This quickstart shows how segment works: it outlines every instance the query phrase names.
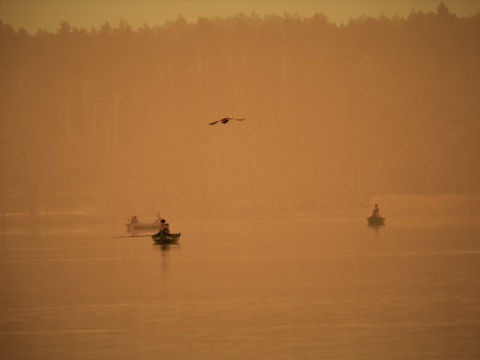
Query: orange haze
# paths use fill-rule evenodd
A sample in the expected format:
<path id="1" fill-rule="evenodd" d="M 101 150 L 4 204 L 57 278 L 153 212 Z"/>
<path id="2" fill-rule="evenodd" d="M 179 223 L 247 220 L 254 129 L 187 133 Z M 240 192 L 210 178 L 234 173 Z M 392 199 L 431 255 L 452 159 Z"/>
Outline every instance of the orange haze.
<path id="1" fill-rule="evenodd" d="M 99 214 L 153 216 L 159 211 L 168 216 L 198 218 L 317 216 L 342 213 L 363 214 L 370 212 L 344 196 L 348 195 L 369 207 L 377 199 L 391 199 L 381 204 L 394 213 L 393 204 L 407 212 L 409 199 L 418 199 L 447 196 L 454 201 L 441 208 L 450 213 L 479 211 L 480 173 L 480 122 L 480 15 L 466 18 L 455 15 L 443 4 L 434 12 L 412 12 L 404 17 L 359 18 L 339 27 L 323 15 L 238 15 L 231 17 L 202 18 L 192 24 L 181 17 L 162 26 L 145 26 L 135 30 L 127 21 L 80 31 L 64 21 L 57 32 L 41 31 L 32 36 L 3 22 L 0 29 L 1 198 L 2 213 L 29 211 L 35 213 L 82 208 Z M 225 116 L 246 117 L 245 121 L 207 125 Z M 406 207 L 392 199 L 406 199 Z"/>

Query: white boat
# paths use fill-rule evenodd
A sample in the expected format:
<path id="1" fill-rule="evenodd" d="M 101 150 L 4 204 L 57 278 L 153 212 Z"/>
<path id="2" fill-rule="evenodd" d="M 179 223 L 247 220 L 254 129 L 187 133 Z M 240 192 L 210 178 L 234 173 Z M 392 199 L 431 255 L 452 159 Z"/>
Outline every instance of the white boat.
<path id="1" fill-rule="evenodd" d="M 135 233 L 146 232 L 154 231 L 158 232 L 160 229 L 161 223 L 158 221 L 148 223 L 138 222 L 133 222 L 131 221 L 126 224 L 127 232 L 131 233 Z"/>

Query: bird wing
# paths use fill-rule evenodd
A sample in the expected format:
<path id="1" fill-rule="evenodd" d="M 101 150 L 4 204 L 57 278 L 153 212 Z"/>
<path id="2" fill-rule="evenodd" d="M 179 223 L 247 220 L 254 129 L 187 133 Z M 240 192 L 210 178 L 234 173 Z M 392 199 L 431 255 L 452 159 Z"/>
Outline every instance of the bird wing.
<path id="1" fill-rule="evenodd" d="M 216 121 L 209 123 L 209 125 L 213 125 L 219 122 L 222 122 L 220 123 L 225 124 L 229 122 L 227 121 L 233 120 L 242 121 L 246 119 L 244 118 L 239 118 L 227 117 Z"/>

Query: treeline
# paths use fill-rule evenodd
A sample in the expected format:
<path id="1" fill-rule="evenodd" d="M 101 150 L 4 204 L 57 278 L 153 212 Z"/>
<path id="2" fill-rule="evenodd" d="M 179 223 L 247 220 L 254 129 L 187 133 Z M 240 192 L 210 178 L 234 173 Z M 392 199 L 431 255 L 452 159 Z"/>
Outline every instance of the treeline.
<path id="1" fill-rule="evenodd" d="M 169 194 L 163 198 L 173 202 L 183 194 L 193 197 L 200 192 L 208 199 L 224 196 L 229 191 L 220 184 L 231 177 L 243 180 L 241 191 L 250 193 L 257 201 L 273 201 L 279 194 L 268 185 L 276 181 L 291 194 L 290 202 L 310 202 L 313 188 L 328 189 L 342 180 L 345 189 L 362 188 L 362 196 L 372 196 L 380 188 L 385 192 L 464 192 L 479 191 L 478 144 L 480 100 L 480 15 L 459 19 L 441 4 L 435 13 L 412 12 L 407 18 L 358 18 L 342 26 L 333 25 L 322 13 L 306 18 L 288 15 L 282 17 L 239 14 L 228 18 L 200 18 L 194 23 L 188 23 L 181 17 L 162 26 L 133 28 L 126 22 L 87 31 L 62 23 L 56 33 L 39 31 L 33 36 L 0 21 L 0 55 L 1 181 L 2 196 L 29 193 L 34 200 L 37 194 L 80 192 L 106 194 L 112 201 L 120 195 L 135 197 L 141 192 L 154 193 L 161 189 Z M 247 116 L 251 131 L 234 151 L 238 157 L 233 165 L 215 146 L 229 146 L 224 142 L 212 143 L 204 132 L 208 122 L 227 115 Z"/>

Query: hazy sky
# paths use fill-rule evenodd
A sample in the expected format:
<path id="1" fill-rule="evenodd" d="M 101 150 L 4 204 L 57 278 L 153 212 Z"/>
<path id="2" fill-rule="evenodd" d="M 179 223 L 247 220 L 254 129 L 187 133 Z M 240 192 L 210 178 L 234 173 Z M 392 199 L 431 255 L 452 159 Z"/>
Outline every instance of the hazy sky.
<path id="1" fill-rule="evenodd" d="M 145 23 L 162 25 L 169 20 L 175 20 L 179 14 L 183 15 L 187 21 L 195 22 L 199 16 L 219 16 L 224 17 L 241 12 L 249 14 L 253 11 L 261 15 L 272 14 L 297 13 L 302 16 L 308 17 L 317 12 L 323 12 L 331 22 L 344 23 L 350 19 L 359 17 L 363 15 L 377 17 L 383 14 L 389 17 L 396 15 L 406 17 L 413 10 L 427 12 L 436 10 L 440 0 L 398 0 L 394 1 L 384 0 L 321 0 L 299 1 L 271 0 L 267 1 L 239 0 L 212 0 L 208 1 L 182 0 L 139 0 L 135 1 L 129 0 L 112 1 L 100 0 L 76 0 L 46 1 L 0 0 L 0 17 L 4 23 L 9 23 L 15 28 L 23 27 L 30 33 L 34 33 L 39 29 L 55 32 L 61 22 L 66 21 L 74 27 L 87 29 L 96 28 L 108 21 L 112 25 L 117 25 L 120 19 L 124 18 L 134 29 Z M 480 11 L 480 0 L 443 0 L 451 12 L 461 17 L 472 15 Z"/>

